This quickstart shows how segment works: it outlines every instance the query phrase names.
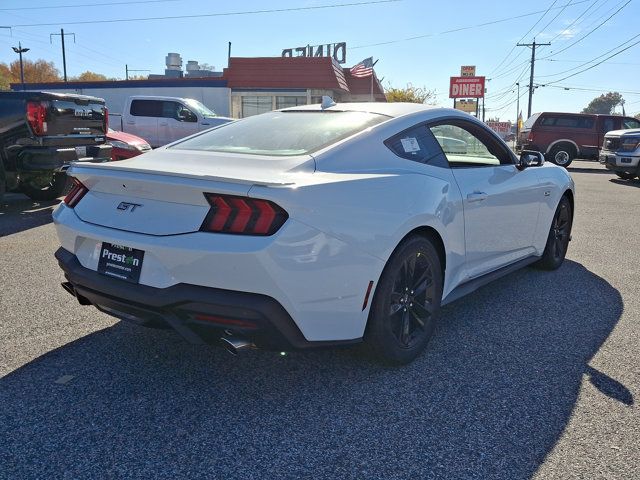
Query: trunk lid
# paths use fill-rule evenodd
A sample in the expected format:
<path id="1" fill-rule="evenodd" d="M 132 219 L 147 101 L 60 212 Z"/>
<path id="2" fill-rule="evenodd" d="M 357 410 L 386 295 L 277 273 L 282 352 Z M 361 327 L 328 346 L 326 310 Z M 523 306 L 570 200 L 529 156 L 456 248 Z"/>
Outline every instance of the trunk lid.
<path id="1" fill-rule="evenodd" d="M 290 157 L 283 159 L 271 157 L 261 159 L 237 154 L 160 149 L 132 159 L 108 163 L 72 166 L 69 171 L 70 175 L 77 178 L 90 190 L 75 208 L 75 212 L 83 221 L 110 228 L 152 235 L 174 235 L 198 231 L 210 208 L 204 192 L 243 196 L 248 196 L 249 190 L 255 185 L 271 187 L 292 187 L 299 175 L 314 172 L 314 161 L 310 156 Z"/>

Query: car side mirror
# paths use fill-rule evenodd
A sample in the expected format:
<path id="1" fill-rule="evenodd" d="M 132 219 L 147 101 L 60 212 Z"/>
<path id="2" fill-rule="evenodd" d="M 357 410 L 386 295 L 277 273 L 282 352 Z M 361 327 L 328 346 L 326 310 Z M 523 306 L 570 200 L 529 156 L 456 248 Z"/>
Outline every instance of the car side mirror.
<path id="1" fill-rule="evenodd" d="M 516 165 L 517 169 L 521 171 L 529 167 L 534 166 L 542 166 L 545 161 L 544 156 L 541 152 L 529 150 L 523 150 L 518 161 Z"/>

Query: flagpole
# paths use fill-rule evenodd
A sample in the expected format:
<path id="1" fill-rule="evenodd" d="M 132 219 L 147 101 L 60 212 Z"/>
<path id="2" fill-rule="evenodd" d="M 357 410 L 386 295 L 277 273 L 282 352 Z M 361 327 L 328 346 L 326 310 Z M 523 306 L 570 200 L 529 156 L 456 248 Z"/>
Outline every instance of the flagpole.
<path id="1" fill-rule="evenodd" d="M 372 65 L 371 79 L 370 88 L 370 101 L 372 102 L 374 101 L 373 90 L 373 84 L 374 72 L 373 68 L 378 61 L 377 59 Z"/>

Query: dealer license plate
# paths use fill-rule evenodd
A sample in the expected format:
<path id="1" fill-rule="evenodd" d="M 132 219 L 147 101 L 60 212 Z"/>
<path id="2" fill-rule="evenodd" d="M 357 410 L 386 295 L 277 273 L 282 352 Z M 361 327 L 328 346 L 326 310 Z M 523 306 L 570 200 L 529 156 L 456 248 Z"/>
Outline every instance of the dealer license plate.
<path id="1" fill-rule="evenodd" d="M 143 261 L 144 251 L 124 246 L 103 242 L 99 255 L 98 272 L 105 275 L 123 280 L 132 283 L 138 283 Z"/>
<path id="2" fill-rule="evenodd" d="M 87 147 L 85 146 L 76 146 L 75 148 L 77 157 L 78 159 L 83 158 L 87 156 Z"/>

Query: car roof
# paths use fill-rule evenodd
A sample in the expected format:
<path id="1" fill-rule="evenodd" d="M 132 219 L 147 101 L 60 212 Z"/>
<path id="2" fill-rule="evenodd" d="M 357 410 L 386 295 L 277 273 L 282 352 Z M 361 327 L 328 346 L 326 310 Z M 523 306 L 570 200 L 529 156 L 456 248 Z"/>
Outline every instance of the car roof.
<path id="1" fill-rule="evenodd" d="M 414 103 L 394 102 L 360 102 L 356 103 L 337 103 L 333 106 L 323 110 L 328 111 L 346 111 L 374 113 L 384 115 L 391 117 L 398 117 L 415 113 L 437 109 L 438 107 L 427 105 Z M 304 105 L 282 109 L 282 111 L 322 111 L 321 104 L 315 104 L 311 105 Z"/>

